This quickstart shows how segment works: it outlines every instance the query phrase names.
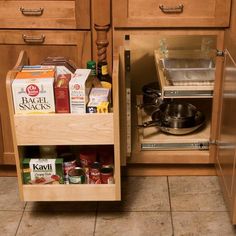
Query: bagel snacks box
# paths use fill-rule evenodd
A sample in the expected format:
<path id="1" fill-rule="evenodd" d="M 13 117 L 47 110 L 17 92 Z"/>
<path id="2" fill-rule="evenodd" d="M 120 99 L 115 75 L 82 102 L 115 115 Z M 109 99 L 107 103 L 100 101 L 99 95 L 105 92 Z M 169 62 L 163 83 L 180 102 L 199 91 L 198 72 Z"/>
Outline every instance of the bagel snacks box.
<path id="1" fill-rule="evenodd" d="M 46 159 L 24 158 L 22 162 L 22 167 L 23 183 L 26 184 L 62 184 L 64 183 L 63 178 L 64 178 L 63 169 L 63 160 L 62 158 L 52 159 Z"/>
<path id="2" fill-rule="evenodd" d="M 54 90 L 53 86 L 55 75 L 55 66 L 28 66 L 23 68 L 21 71 L 17 73 L 16 78 L 13 80 L 12 85 L 13 100 L 14 104 L 15 114 L 22 114 L 45 113 L 55 113 Z"/>

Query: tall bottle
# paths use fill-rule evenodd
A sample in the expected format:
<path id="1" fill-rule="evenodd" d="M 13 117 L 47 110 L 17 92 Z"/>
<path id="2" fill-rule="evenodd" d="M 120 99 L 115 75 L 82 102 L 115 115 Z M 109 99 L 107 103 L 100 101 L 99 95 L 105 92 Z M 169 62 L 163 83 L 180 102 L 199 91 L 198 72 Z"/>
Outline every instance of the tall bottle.
<path id="1" fill-rule="evenodd" d="M 96 66 L 96 62 L 94 61 L 88 61 L 87 64 L 87 69 L 91 69 L 90 77 L 91 76 L 93 80 L 93 86 L 96 87 L 102 87 L 102 85 L 98 78 L 97 79 Z"/>
<path id="2" fill-rule="evenodd" d="M 101 82 L 103 88 L 109 88 L 111 91 L 112 87 L 112 79 L 110 75 L 108 73 L 108 65 L 106 61 L 100 61 L 102 62 L 98 62 L 98 78 Z"/>

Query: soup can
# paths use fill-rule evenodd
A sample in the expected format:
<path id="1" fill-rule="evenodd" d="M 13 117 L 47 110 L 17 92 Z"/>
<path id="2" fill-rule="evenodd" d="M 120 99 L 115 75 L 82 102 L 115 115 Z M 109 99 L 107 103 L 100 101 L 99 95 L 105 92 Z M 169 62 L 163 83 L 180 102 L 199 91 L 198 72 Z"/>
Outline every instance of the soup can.
<path id="1" fill-rule="evenodd" d="M 91 166 L 89 176 L 89 183 L 92 184 L 101 184 L 100 169 L 100 164 L 98 162 L 94 162 Z"/>
<path id="2" fill-rule="evenodd" d="M 69 170 L 68 175 L 69 179 L 69 183 L 72 184 L 84 184 L 85 182 L 85 174 L 82 168 L 80 167 L 76 167 L 74 168 Z"/>
<path id="3" fill-rule="evenodd" d="M 101 183 L 104 184 L 112 184 L 114 183 L 113 172 L 113 167 L 111 166 L 103 166 L 101 169 L 100 173 L 101 179 Z"/>

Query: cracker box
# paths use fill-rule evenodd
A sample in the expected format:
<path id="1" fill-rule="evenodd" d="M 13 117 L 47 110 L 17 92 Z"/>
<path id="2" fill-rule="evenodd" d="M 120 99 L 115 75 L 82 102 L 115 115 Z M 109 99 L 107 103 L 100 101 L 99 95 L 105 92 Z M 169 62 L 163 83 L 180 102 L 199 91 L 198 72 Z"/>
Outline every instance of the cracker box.
<path id="1" fill-rule="evenodd" d="M 25 158 L 22 163 L 22 167 L 23 183 L 26 184 L 63 184 L 63 177 L 64 179 L 63 170 L 63 160 L 62 158 L 52 159 L 41 159 Z"/>
<path id="2" fill-rule="evenodd" d="M 87 105 L 87 113 L 108 113 L 109 111 L 109 102 L 89 102 Z"/>
<path id="3" fill-rule="evenodd" d="M 54 84 L 55 101 L 56 113 L 70 113 L 70 108 L 69 89 L 69 82 L 71 78 L 71 74 L 62 74 L 58 75 L 56 80 Z"/>
<path id="4" fill-rule="evenodd" d="M 88 97 L 93 84 L 92 77 L 89 76 L 91 70 L 89 69 L 77 69 L 75 73 L 71 79 L 69 83 L 70 99 L 70 109 L 71 113 L 75 113 L 82 114 L 86 113 L 86 106 L 88 102 Z"/>
<path id="5" fill-rule="evenodd" d="M 106 88 L 92 88 L 89 96 L 89 101 L 92 102 L 108 102 L 110 99 L 110 89 Z"/>
<path id="6" fill-rule="evenodd" d="M 17 75 L 12 84 L 12 89 L 13 97 L 15 112 L 16 114 L 49 113 L 54 113 L 55 111 L 54 94 L 53 87 L 55 72 L 55 70 L 27 70 L 16 73 Z"/>

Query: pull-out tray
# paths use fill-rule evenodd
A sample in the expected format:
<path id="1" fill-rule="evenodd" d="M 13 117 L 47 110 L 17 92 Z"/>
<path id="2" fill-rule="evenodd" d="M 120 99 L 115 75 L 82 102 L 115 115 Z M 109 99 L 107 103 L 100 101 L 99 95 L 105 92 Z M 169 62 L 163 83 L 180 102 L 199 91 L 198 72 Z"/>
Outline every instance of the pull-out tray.
<path id="1" fill-rule="evenodd" d="M 157 74 L 158 78 L 159 78 L 162 92 L 162 98 L 179 98 L 183 97 L 202 98 L 207 98 L 212 97 L 213 93 L 215 73 L 214 63 L 210 60 L 206 59 L 178 58 L 180 52 L 176 52 L 176 57 L 179 59 L 173 58 L 167 58 L 163 59 L 158 51 L 154 51 Z"/>
<path id="2" fill-rule="evenodd" d="M 210 128 L 210 124 L 209 119 L 205 119 L 207 120 L 205 125 L 199 129 L 191 133 L 184 135 L 174 135 L 163 133 L 158 127 L 140 128 L 138 131 L 139 143 L 141 147 L 141 150 L 208 150 L 209 148 Z M 137 109 L 137 117 L 138 125 L 140 125 L 147 121 L 151 121 L 151 117 L 146 114 L 142 109 Z M 137 96 L 137 105 L 142 104 L 142 96 Z"/>

